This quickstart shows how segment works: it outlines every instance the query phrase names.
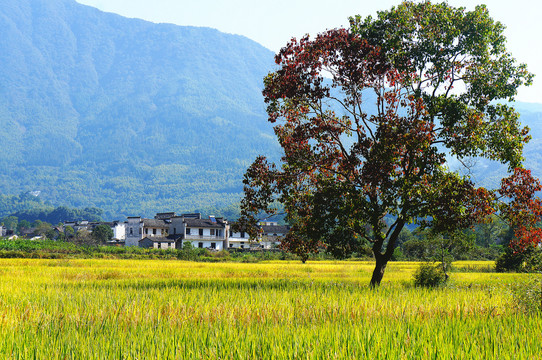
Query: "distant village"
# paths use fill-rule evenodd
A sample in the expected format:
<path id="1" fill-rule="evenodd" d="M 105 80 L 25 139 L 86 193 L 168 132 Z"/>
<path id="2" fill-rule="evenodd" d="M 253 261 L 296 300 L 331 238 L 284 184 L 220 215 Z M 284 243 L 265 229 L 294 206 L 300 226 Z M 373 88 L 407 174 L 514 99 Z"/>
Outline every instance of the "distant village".
<path id="1" fill-rule="evenodd" d="M 99 225 L 106 225 L 110 227 L 113 233 L 113 238 L 106 244 L 120 246 L 133 246 L 145 248 L 168 249 L 181 249 L 185 243 L 189 243 L 196 248 L 206 248 L 212 250 L 237 249 L 272 249 L 277 247 L 280 243 L 281 238 L 289 232 L 289 226 L 280 225 L 276 222 L 261 222 L 258 239 L 250 239 L 248 233 L 242 231 L 236 232 L 232 231 L 229 221 L 221 217 L 209 216 L 204 219 L 200 213 L 184 214 L 178 216 L 174 211 L 166 213 L 157 213 L 154 218 L 128 217 L 127 221 L 101 222 L 77 221 L 65 222 L 60 226 L 53 227 L 56 234 L 65 233 L 67 228 L 71 227 L 75 233 L 82 231 L 90 232 Z M 5 228 L 0 225 L 0 235 L 15 238 L 16 236 L 7 232 Z M 29 232 L 26 237 L 36 239 L 41 238 Z"/>

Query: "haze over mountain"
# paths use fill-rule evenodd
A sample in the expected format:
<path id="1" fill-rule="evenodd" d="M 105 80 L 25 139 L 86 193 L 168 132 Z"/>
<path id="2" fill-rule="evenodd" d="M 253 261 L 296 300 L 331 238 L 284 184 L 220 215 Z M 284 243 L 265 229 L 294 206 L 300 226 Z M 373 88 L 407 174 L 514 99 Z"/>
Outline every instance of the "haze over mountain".
<path id="1" fill-rule="evenodd" d="M 41 191 L 41 197 L 54 203 L 80 207 L 97 206 L 106 210 L 106 217 L 140 214 L 151 214 L 155 211 L 223 207 L 239 200 L 242 175 L 249 163 L 260 153 L 277 153 L 278 147 L 266 118 L 262 95 L 263 77 L 273 68 L 273 52 L 244 37 L 225 34 L 209 28 L 184 27 L 167 24 L 156 24 L 102 12 L 71 0 L 3 0 L 0 5 L 0 145 L 2 149 L 0 183 L 2 194 L 17 194 L 23 191 Z"/>
<path id="2" fill-rule="evenodd" d="M 229 214 L 223 210 L 239 201 L 242 188 L 241 178 L 246 168 L 259 153 L 277 159 L 279 148 L 267 119 L 261 91 L 264 76 L 274 68 L 272 52 L 245 37 L 227 34 L 208 28 L 185 27 L 168 24 L 156 24 L 136 19 L 128 19 L 67 0 L 1 0 L 0 5 L 0 159 L 0 194 L 9 195 L 38 190 L 41 198 L 55 206 L 88 207 L 96 206 L 105 210 L 105 218 L 110 219 L 133 215 L 150 215 L 162 211 L 221 211 L 216 215 Z M 539 124 L 542 119 L 542 105 L 518 104 L 523 122 L 531 127 L 533 139 L 526 149 L 527 166 L 535 169 L 535 175 L 542 176 L 542 132 Z M 481 162 L 474 170 L 478 181 L 495 183 L 502 174 L 502 168 Z"/>

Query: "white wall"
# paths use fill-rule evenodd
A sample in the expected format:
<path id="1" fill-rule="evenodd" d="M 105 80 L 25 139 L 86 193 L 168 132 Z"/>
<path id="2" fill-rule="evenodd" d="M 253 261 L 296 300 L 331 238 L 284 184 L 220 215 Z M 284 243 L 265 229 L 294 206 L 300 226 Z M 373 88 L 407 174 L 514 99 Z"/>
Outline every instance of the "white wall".
<path id="1" fill-rule="evenodd" d="M 193 247 L 198 248 L 200 241 L 203 245 L 202 248 L 211 248 L 211 244 L 215 242 L 216 250 L 223 250 L 223 240 L 219 238 L 217 241 L 201 240 L 192 240 L 188 239 L 183 241 L 183 244 L 187 242 L 191 243 Z"/>

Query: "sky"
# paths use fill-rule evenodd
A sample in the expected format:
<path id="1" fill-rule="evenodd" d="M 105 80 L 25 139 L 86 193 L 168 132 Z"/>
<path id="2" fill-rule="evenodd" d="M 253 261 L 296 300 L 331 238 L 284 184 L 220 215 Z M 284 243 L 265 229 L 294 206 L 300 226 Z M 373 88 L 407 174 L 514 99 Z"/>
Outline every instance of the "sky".
<path id="1" fill-rule="evenodd" d="M 307 34 L 312 36 L 327 29 L 348 26 L 348 17 L 354 15 L 375 16 L 378 10 L 387 10 L 400 3 L 400 0 L 336 0 L 332 2 L 328 0 L 276 0 L 272 1 L 252 0 L 77 0 L 78 2 L 95 7 L 103 11 L 116 13 L 127 17 L 138 18 L 158 23 L 171 23 L 179 25 L 211 27 L 226 33 L 243 35 L 276 52 L 293 37 L 299 38 Z M 526 102 L 542 103 L 542 2 L 530 0 L 486 0 L 481 2 L 464 0 L 448 0 L 449 5 L 462 6 L 471 11 L 478 4 L 485 4 L 493 18 L 506 26 L 505 35 L 508 40 L 507 48 L 519 62 L 527 64 L 530 71 L 536 75 L 532 86 L 520 88 L 516 100 Z"/>

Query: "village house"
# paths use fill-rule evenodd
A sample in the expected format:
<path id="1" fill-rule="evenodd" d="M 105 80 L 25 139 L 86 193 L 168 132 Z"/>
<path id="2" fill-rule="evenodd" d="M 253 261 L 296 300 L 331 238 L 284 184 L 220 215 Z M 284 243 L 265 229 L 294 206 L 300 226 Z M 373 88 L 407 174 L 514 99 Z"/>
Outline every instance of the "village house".
<path id="1" fill-rule="evenodd" d="M 229 248 L 234 249 L 246 249 L 250 248 L 255 249 L 271 249 L 277 247 L 280 243 L 281 239 L 289 232 L 289 226 L 280 225 L 276 222 L 261 222 L 259 225 L 259 236 L 255 239 L 250 239 L 249 234 L 244 231 L 235 232 L 230 229 L 229 238 Z"/>
<path id="2" fill-rule="evenodd" d="M 185 214 L 181 216 L 172 217 L 171 220 L 170 234 L 177 237 L 182 240 L 182 244 L 189 242 L 193 247 L 221 250 L 228 248 L 228 237 L 229 225 L 226 219 L 210 216 L 206 219 L 202 219 L 201 214 L 196 213 L 194 214 Z"/>
<path id="3" fill-rule="evenodd" d="M 245 231 L 233 232 L 227 220 L 221 217 L 210 216 L 203 219 L 200 213 L 186 214 L 178 216 L 173 212 L 159 213 L 152 220 L 139 217 L 128 217 L 126 224 L 126 246 L 137 246 L 147 248 L 169 249 L 173 248 L 181 249 L 186 242 L 197 248 L 205 248 L 213 250 L 258 248 L 263 249 L 271 249 L 277 246 L 289 230 L 288 226 L 279 225 L 275 222 L 265 222 L 260 224 L 260 234 L 258 238 L 251 240 Z"/>
<path id="4" fill-rule="evenodd" d="M 280 243 L 282 238 L 288 234 L 290 227 L 286 225 L 280 225 L 276 222 L 263 222 L 259 225 L 261 226 L 259 244 L 261 248 L 266 249 L 271 249 L 277 247 Z"/>
<path id="5" fill-rule="evenodd" d="M 164 238 L 168 236 L 169 224 L 167 219 L 156 218 L 154 219 L 147 219 L 139 217 L 128 217 L 126 224 L 126 233 L 125 246 L 140 246 L 140 240 L 147 238 L 147 241 L 142 244 L 145 244 L 159 238 Z"/>
<path id="6" fill-rule="evenodd" d="M 229 243 L 228 248 L 235 249 L 246 249 L 250 248 L 251 242 L 251 240 L 248 233 L 244 231 L 235 232 L 231 229 L 229 232 Z"/>

